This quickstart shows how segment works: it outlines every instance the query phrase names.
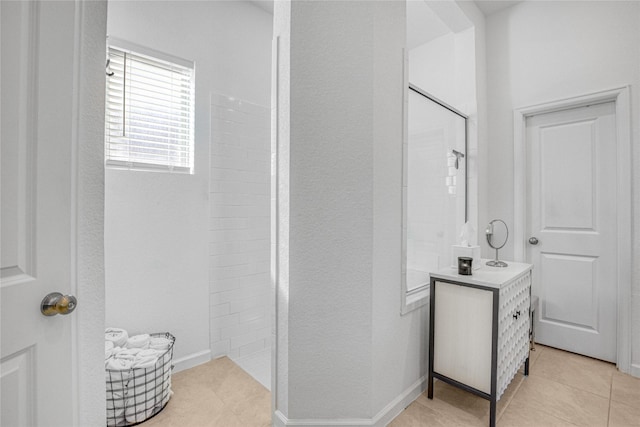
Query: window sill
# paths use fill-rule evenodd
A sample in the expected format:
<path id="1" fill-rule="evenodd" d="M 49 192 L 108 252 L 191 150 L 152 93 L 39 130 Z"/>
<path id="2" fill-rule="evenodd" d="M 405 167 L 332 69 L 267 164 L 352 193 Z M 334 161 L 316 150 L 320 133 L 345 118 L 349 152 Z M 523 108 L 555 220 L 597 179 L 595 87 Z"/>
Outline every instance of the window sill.
<path id="1" fill-rule="evenodd" d="M 424 285 L 426 286 L 404 293 L 401 310 L 401 315 L 405 315 L 419 308 L 428 304 L 430 292 L 430 285 Z"/>

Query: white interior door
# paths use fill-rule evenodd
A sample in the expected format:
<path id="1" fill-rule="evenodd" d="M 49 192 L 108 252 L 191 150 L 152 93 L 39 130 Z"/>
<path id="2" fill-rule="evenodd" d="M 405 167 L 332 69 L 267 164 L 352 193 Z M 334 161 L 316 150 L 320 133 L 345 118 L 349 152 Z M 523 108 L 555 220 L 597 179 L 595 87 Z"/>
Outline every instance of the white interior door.
<path id="1" fill-rule="evenodd" d="M 78 122 L 74 115 L 74 103 L 78 94 L 74 79 L 74 33 L 76 25 L 74 2 L 2 1 L 0 6 L 1 24 L 1 241 L 1 398 L 1 427 L 26 426 L 71 426 L 76 424 L 73 394 L 77 380 L 72 345 L 74 313 L 64 316 L 45 317 L 40 312 L 40 302 L 46 294 L 56 291 L 69 295 L 76 270 L 74 220 L 76 202 L 73 184 L 74 163 L 72 145 Z"/>
<path id="2" fill-rule="evenodd" d="M 527 160 L 527 238 L 535 238 L 539 243 L 527 243 L 527 260 L 535 265 L 532 292 L 540 298 L 536 327 L 536 342 L 612 362 L 616 362 L 616 331 L 617 319 L 616 290 L 616 232 L 616 147 L 615 104 L 610 102 L 527 117 L 526 126 Z"/>

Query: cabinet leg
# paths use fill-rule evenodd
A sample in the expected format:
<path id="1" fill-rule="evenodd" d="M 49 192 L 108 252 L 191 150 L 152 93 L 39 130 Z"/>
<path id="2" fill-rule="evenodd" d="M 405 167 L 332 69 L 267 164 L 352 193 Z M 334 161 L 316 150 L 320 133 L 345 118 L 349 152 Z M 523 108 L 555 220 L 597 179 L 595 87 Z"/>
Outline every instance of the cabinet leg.
<path id="1" fill-rule="evenodd" d="M 490 427 L 495 427 L 496 425 L 496 409 L 497 403 L 495 397 L 490 400 L 490 419 L 489 421 Z"/>
<path id="2" fill-rule="evenodd" d="M 527 358 L 524 365 L 524 375 L 527 376 L 529 375 L 529 363 L 530 359 L 528 356 Z"/>

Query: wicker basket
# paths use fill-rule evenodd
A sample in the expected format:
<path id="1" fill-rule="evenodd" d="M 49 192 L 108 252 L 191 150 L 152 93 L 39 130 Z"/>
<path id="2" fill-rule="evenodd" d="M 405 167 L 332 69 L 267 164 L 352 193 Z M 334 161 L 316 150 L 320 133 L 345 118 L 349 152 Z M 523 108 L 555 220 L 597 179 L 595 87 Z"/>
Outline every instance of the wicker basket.
<path id="1" fill-rule="evenodd" d="M 150 337 L 161 337 L 170 340 L 169 348 L 159 357 L 155 365 L 149 368 L 138 368 L 126 370 L 118 370 L 106 369 L 106 380 L 107 426 L 111 427 L 128 426 L 138 424 L 152 417 L 161 411 L 167 403 L 171 395 L 171 376 L 173 349 L 175 338 L 171 333 L 153 333 Z"/>

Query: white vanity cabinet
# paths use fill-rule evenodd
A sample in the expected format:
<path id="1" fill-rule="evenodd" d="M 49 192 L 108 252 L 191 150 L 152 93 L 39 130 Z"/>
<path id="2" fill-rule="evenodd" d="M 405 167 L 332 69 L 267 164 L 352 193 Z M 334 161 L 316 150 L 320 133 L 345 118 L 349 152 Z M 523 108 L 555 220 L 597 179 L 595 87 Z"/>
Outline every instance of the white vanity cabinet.
<path id="1" fill-rule="evenodd" d="M 490 426 L 495 426 L 495 414 L 496 404 L 522 364 L 525 363 L 525 375 L 528 375 L 529 349 L 529 321 L 531 276 L 532 264 L 509 262 L 506 268 L 488 267 L 483 259 L 482 267 L 469 276 L 459 275 L 455 269 L 447 268 L 431 274 L 430 301 L 428 398 L 433 399 L 433 379 L 437 378 L 485 398 L 490 401 Z"/>

